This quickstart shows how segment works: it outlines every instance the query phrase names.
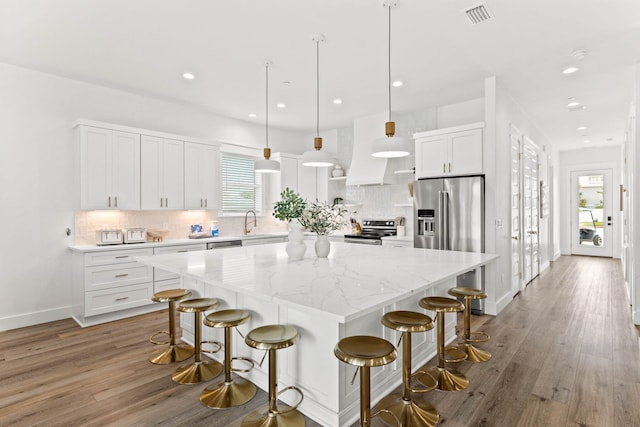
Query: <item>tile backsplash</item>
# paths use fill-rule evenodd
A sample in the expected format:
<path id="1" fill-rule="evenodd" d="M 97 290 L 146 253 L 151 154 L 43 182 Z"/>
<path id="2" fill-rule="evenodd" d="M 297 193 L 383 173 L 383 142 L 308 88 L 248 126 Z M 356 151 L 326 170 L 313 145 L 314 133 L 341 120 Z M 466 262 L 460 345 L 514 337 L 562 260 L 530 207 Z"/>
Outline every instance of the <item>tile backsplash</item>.
<path id="1" fill-rule="evenodd" d="M 204 230 L 210 230 L 210 221 L 217 220 L 220 236 L 239 236 L 243 234 L 244 222 L 244 216 L 218 216 L 218 211 L 193 211 L 176 210 L 172 211 L 76 211 L 75 216 L 75 245 L 95 244 L 95 232 L 100 229 L 116 229 L 141 227 L 149 229 L 169 230 L 165 240 L 187 238 L 192 224 L 201 224 Z M 250 223 L 251 234 L 278 232 L 286 231 L 286 224 L 277 220 L 270 214 L 257 217 L 257 227 L 251 229 L 254 217 L 250 216 Z"/>

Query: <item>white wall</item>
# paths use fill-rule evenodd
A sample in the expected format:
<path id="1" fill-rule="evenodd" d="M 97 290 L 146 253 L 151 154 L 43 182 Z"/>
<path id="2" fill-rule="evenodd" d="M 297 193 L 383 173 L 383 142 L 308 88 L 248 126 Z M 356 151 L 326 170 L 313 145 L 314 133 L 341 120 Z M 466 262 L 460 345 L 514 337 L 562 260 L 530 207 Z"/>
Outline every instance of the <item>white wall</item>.
<path id="1" fill-rule="evenodd" d="M 264 145 L 264 126 L 226 118 L 187 106 L 76 81 L 0 63 L 0 208 L 2 274 L 0 278 L 2 301 L 0 308 L 0 330 L 70 317 L 71 287 L 68 245 L 73 243 L 73 236 L 65 236 L 65 228 L 74 229 L 72 208 L 78 196 L 74 191 L 73 175 L 74 163 L 72 124 L 78 117 L 201 138 L 258 147 Z M 302 135 L 272 129 L 273 151 L 300 153 Z"/>
<path id="2" fill-rule="evenodd" d="M 609 165 L 613 167 L 611 203 L 611 209 L 614 227 L 611 234 L 612 253 L 614 258 L 620 258 L 621 251 L 620 230 L 619 194 L 618 190 L 620 182 L 621 166 L 620 168 L 621 146 L 613 147 L 597 147 L 566 151 L 560 152 L 560 172 L 558 176 L 560 195 L 560 203 L 558 207 L 560 214 L 560 250 L 563 255 L 571 254 L 571 233 L 575 231 L 571 226 L 571 172 L 577 170 L 598 169 Z"/>
<path id="3" fill-rule="evenodd" d="M 515 101 L 498 78 L 490 77 L 485 80 L 485 118 L 486 126 L 484 132 L 484 164 L 486 180 L 485 185 L 485 215 L 486 251 L 501 255 L 498 261 L 486 267 L 485 278 L 487 293 L 494 296 L 491 303 L 487 300 L 486 311 L 492 314 L 498 313 L 512 300 L 511 283 L 511 273 L 510 194 L 510 126 L 514 125 L 541 148 L 550 146 L 550 141 L 527 114 L 525 109 Z M 540 220 L 540 245 L 548 247 L 548 222 L 552 220 L 548 217 Z M 548 180 L 546 170 L 553 160 L 540 151 L 540 156 L 544 157 L 539 174 L 541 179 Z M 545 250 L 541 255 L 540 263 L 543 267 L 549 263 L 549 251 Z M 496 221 L 501 221 L 505 225 L 499 229 L 496 225 Z"/>

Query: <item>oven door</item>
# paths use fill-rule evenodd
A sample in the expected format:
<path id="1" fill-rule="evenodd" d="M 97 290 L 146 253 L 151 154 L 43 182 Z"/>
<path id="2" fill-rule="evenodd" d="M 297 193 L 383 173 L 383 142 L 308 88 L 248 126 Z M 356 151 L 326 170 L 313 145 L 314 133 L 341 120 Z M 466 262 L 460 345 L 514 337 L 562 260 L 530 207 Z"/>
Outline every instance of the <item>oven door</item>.
<path id="1" fill-rule="evenodd" d="M 346 243 L 366 244 L 369 245 L 382 245 L 382 240 L 379 238 L 354 237 L 349 236 L 345 236 L 344 241 Z"/>

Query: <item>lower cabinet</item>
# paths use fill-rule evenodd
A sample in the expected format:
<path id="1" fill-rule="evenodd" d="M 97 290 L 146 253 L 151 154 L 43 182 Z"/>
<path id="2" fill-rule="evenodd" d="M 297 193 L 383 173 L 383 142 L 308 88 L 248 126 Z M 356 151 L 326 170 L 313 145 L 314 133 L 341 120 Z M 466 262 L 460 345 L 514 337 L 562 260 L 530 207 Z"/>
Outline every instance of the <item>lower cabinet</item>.
<path id="1" fill-rule="evenodd" d="M 153 279 L 153 269 L 136 261 L 134 257 L 152 255 L 153 251 L 150 247 L 137 249 L 109 250 L 86 253 L 73 253 L 73 317 L 81 327 L 88 326 L 111 321 L 163 308 L 152 304 L 151 298 L 154 292 Z"/>
<path id="2" fill-rule="evenodd" d="M 179 275 L 165 271 L 160 269 L 154 268 L 153 275 L 154 292 L 170 289 L 182 288 L 180 277 Z M 206 250 L 206 243 L 199 243 L 197 244 L 190 244 L 158 247 L 153 248 L 153 255 L 172 253 L 180 253 L 184 252 Z"/>

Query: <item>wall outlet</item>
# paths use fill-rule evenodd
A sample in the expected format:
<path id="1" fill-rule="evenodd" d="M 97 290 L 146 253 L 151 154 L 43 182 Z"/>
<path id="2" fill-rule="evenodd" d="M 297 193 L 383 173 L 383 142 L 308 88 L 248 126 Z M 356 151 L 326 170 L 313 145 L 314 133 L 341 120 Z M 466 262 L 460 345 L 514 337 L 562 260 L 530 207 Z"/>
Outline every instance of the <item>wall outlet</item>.
<path id="1" fill-rule="evenodd" d="M 163 223 L 163 230 L 168 230 L 169 228 L 168 223 L 164 222 L 166 223 Z"/>
<path id="2" fill-rule="evenodd" d="M 496 229 L 502 229 L 504 226 L 504 221 L 501 219 L 496 219 L 495 221 L 495 225 Z"/>

